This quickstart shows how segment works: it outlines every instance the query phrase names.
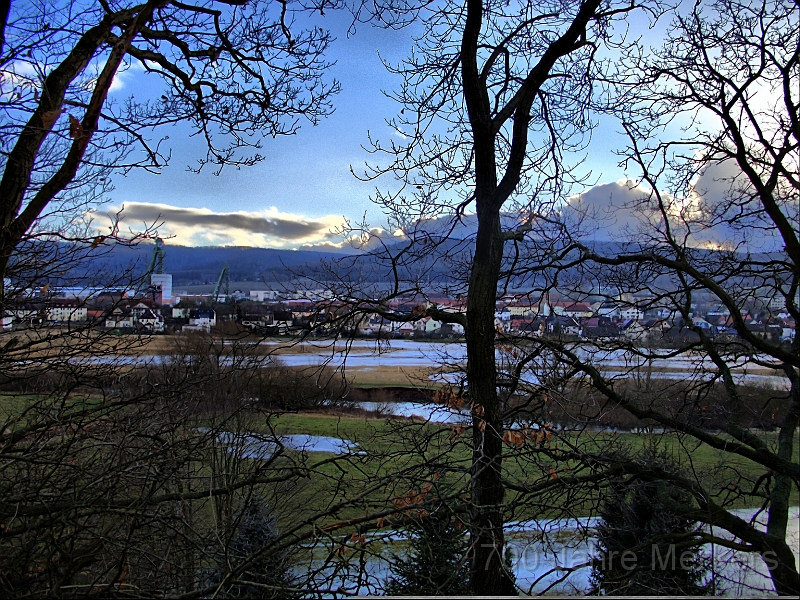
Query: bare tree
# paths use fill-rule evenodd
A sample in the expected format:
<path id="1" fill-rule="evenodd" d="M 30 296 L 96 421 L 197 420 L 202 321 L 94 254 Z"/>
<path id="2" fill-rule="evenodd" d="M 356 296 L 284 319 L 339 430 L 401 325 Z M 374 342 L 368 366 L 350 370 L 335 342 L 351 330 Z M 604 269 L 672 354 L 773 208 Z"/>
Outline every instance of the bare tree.
<path id="1" fill-rule="evenodd" d="M 154 594 L 166 596 L 215 594 L 245 579 L 271 555 L 283 557 L 302 540 L 316 540 L 324 522 L 326 543 L 344 529 L 352 535 L 353 522 L 336 523 L 337 511 L 352 505 L 332 490 L 330 506 L 300 514 L 285 501 L 312 474 L 333 479 L 326 470 L 353 456 L 311 458 L 303 452 L 289 453 L 271 428 L 270 417 L 249 401 L 278 384 L 261 367 L 269 361 L 262 355 L 254 358 L 236 343 L 154 360 L 146 367 L 126 363 L 125 353 L 141 354 L 142 336 L 112 336 L 109 331 L 69 319 L 55 327 L 37 327 L 42 307 L 31 307 L 30 327 L 4 336 L 0 362 L 5 390 L 0 437 L 2 588 L 4 595 Z M 100 2 L 14 2 L 2 22 L 0 117 L 0 222 L 0 270 L 3 276 L 3 310 L 25 311 L 33 295 L 47 299 L 52 281 L 90 284 L 106 244 L 121 238 L 115 225 L 107 236 L 94 233 L 86 211 L 103 200 L 112 174 L 140 167 L 154 172 L 165 166 L 170 155 L 164 140 L 150 133 L 161 125 L 187 123 L 207 146 L 196 169 L 255 165 L 262 137 L 292 134 L 303 117 L 313 123 L 328 113 L 337 82 L 325 82 L 327 31 L 297 28 L 297 13 L 335 7 L 331 3 L 245 2 L 241 0 Z M 237 517 L 251 501 L 281 516 L 279 533 L 243 558 L 236 550 Z M 109 94 L 114 78 L 131 69 L 162 84 L 153 97 L 135 96 L 118 102 Z M 132 271 L 99 283 L 129 290 L 139 287 Z M 312 571 L 298 586 L 305 589 L 325 580 Z M 220 556 L 227 557 L 222 580 L 212 577 Z"/>
<path id="2" fill-rule="evenodd" d="M 99 299 L 91 295 L 78 301 L 71 316 L 53 319 L 51 305 L 57 286 L 119 290 L 114 301 L 120 306 L 124 295 L 141 289 L 136 265 L 124 272 L 107 272 L 102 265 L 115 244 L 134 244 L 154 235 L 155 222 L 143 233 L 129 235 L 119 230 L 119 217 L 103 235 L 92 221 L 92 210 L 106 199 L 113 175 L 140 168 L 157 173 L 170 159 L 167 137 L 158 134 L 159 127 L 181 123 L 206 143 L 196 168 L 253 165 L 263 158 L 258 152 L 263 137 L 293 134 L 303 117 L 312 123 L 329 113 L 338 83 L 325 80 L 328 33 L 320 28 L 299 28 L 296 14 L 315 9 L 309 4 L 215 0 L 203 2 L 15 2 L 4 5 L 2 51 L 0 58 L 0 270 L 2 277 L 2 315 L 27 325 L 4 341 L 0 357 L 4 377 L 35 377 L 42 367 L 69 371 L 68 361 L 79 356 L 120 350 L 140 342 L 132 337 L 109 337 L 103 326 L 105 317 L 76 316 L 98 307 Z M 115 77 L 118 82 L 128 73 L 155 83 L 127 97 L 110 93 Z M 106 303 L 105 314 L 115 307 Z"/>
<path id="3" fill-rule="evenodd" d="M 403 184 L 399 193 L 378 194 L 375 200 L 390 214 L 390 226 L 404 231 L 405 241 L 394 245 L 391 239 L 377 238 L 365 225 L 360 231 L 367 243 L 379 245 L 378 257 L 390 270 L 394 283 L 388 299 L 415 293 L 430 294 L 441 280 L 455 281 L 447 290 L 465 297 L 466 313 L 438 309 L 424 302 L 408 313 L 385 310 L 386 291 L 376 303 L 354 285 L 354 274 L 341 264 L 336 267 L 344 288 L 343 297 L 365 299 L 359 309 L 376 311 L 391 320 L 417 320 L 428 315 L 466 329 L 468 396 L 473 407 L 470 523 L 472 560 L 471 592 L 482 594 L 513 593 L 515 587 L 502 559 L 506 483 L 502 470 L 505 393 L 500 393 L 495 350 L 495 303 L 502 290 L 504 257 L 531 226 L 531 218 L 582 179 L 569 155 L 584 148 L 592 127 L 591 109 L 596 82 L 603 71 L 604 52 L 624 40 L 615 38 L 615 31 L 635 5 L 597 1 L 512 4 L 473 0 L 463 3 L 361 4 L 355 15 L 395 28 L 415 23 L 421 28 L 413 53 L 401 64 L 388 67 L 402 79 L 398 91 L 390 93 L 403 108 L 397 118 L 387 122 L 404 141 L 389 144 L 371 139 L 376 165 L 359 176 L 371 179 L 390 174 Z M 451 242 L 463 220 L 476 222 L 477 233 L 466 242 Z M 463 278 L 437 277 L 437 263 L 447 262 L 446 272 Z"/>
<path id="4" fill-rule="evenodd" d="M 0 504 L 0 588 L 5 596 L 134 596 L 189 597 L 252 595 L 283 597 L 304 594 L 353 594 L 380 590 L 366 563 L 380 560 L 381 543 L 399 525 L 435 505 L 441 495 L 451 502 L 463 491 L 446 476 L 434 478 L 427 461 L 445 455 L 456 444 L 443 429 L 425 448 L 396 447 L 393 431 L 380 439 L 360 439 L 357 450 L 336 454 L 311 452 L 284 437 L 278 429 L 280 415 L 271 409 L 273 391 L 263 386 L 263 378 L 296 377 L 273 366 L 271 358 L 249 343 L 198 337 L 193 344 L 142 366 L 123 366 L 123 359 L 71 362 L 72 371 L 5 383 L 0 400 L 0 489 L 4 498 Z M 287 571 L 281 576 L 264 570 L 277 566 Z M 269 528 L 264 538 L 247 528 Z"/>
<path id="5" fill-rule="evenodd" d="M 465 327 L 467 343 L 466 389 L 461 390 L 473 412 L 470 524 L 474 554 L 473 591 L 492 594 L 513 589 L 501 561 L 503 511 L 536 504 L 535 495 L 553 487 L 547 471 L 575 496 L 555 503 L 590 508 L 614 476 L 665 482 L 690 493 L 694 501 L 681 516 L 733 534 L 735 541 L 698 530 L 696 539 L 763 556 L 779 594 L 797 594 L 796 560 L 786 539 L 790 496 L 797 493 L 798 471 L 793 458 L 798 416 L 797 338 L 793 334 L 769 332 L 770 320 L 782 313 L 797 321 L 798 125 L 798 32 L 793 3 L 698 3 L 686 13 L 676 9 L 661 51 L 641 42 L 614 45 L 612 21 L 632 8 L 587 3 L 506 7 L 492 3 L 469 2 L 465 5 L 383 6 L 371 16 L 393 27 L 417 22 L 423 31 L 412 56 L 391 68 L 403 79 L 395 97 L 404 108 L 389 124 L 405 142 L 370 140 L 378 164 L 362 177 L 395 176 L 403 188 L 375 197 L 402 236 L 386 234 L 359 223 L 352 228 L 373 258 L 343 260 L 326 277 L 358 314 L 376 313 L 389 322 L 416 321 L 428 317 Z M 619 329 L 561 334 L 561 323 L 542 319 L 535 331 L 495 331 L 495 301 L 504 295 L 527 304 L 530 313 L 546 314 L 554 300 L 614 303 L 616 309 L 663 315 L 648 341 Z M 619 115 L 631 145 L 620 153 L 629 169 L 638 169 L 639 179 L 622 186 L 610 206 L 583 204 L 578 158 L 591 129 L 593 109 Z M 641 467 L 631 453 L 591 430 L 613 422 L 663 432 L 663 444 L 677 448 L 692 478 Z M 560 447 L 534 452 L 524 437 L 503 427 L 529 420 L 541 428 L 554 421 L 580 431 L 559 436 Z M 503 440 L 528 463 L 529 480 L 511 481 L 501 467 Z M 696 318 L 697 297 L 722 305 L 731 322 L 719 328 Z M 749 367 L 773 369 L 784 378 L 775 389 L 755 389 L 743 375 Z M 768 515 L 767 532 L 732 511 L 743 504 L 759 504 Z M 691 364 L 678 383 L 658 373 L 674 361 Z M 438 292 L 462 298 L 461 309 L 436 304 Z M 696 463 L 695 454 L 710 450 L 719 454 L 716 465 Z M 614 234 L 609 244 L 592 241 L 609 224 Z M 372 273 L 382 267 L 391 279 L 388 291 Z M 580 485 L 596 486 L 597 495 L 576 493 Z M 762 470 L 757 476 L 739 460 L 751 461 Z"/>
<path id="6" fill-rule="evenodd" d="M 542 215 L 528 240 L 529 253 L 516 269 L 517 277 L 526 278 L 537 298 L 559 293 L 564 300 L 610 301 L 617 310 L 635 309 L 659 317 L 661 325 L 640 336 L 614 335 L 569 344 L 554 338 L 539 341 L 597 394 L 593 404 L 572 403 L 566 411 L 587 423 L 623 411 L 640 422 L 660 426 L 683 447 L 684 460 L 692 462 L 694 454 L 709 449 L 720 453 L 717 471 L 695 464 L 694 477 L 672 477 L 672 484 L 693 495 L 693 504 L 683 508 L 683 516 L 731 533 L 737 542 L 710 536 L 718 544 L 762 555 L 778 594 L 797 594 L 800 587 L 795 556 L 787 539 L 791 496 L 797 497 L 800 474 L 795 457 L 800 404 L 798 370 L 798 253 L 800 98 L 796 83 L 800 74 L 800 45 L 795 3 L 722 1 L 697 4 L 675 15 L 662 48 L 645 48 L 620 63 L 631 67 L 615 73 L 617 106 L 630 145 L 619 153 L 637 179 L 617 188 L 618 196 L 606 207 L 616 221 L 614 243 L 595 242 L 589 226 L 600 211 L 577 196 L 569 199 L 559 214 Z M 731 511 L 744 500 L 767 516 L 765 532 Z M 655 364 L 668 370 L 677 360 L 689 365 L 678 383 L 652 371 Z M 777 382 L 758 387 L 758 371 L 775 374 Z M 724 316 L 712 324 L 704 318 L 703 304 Z M 742 458 L 757 466 L 757 475 L 742 468 Z"/>
<path id="7" fill-rule="evenodd" d="M 4 278 L 16 246 L 28 236 L 75 238 L 64 226 L 64 210 L 75 220 L 109 189 L 110 174 L 137 168 L 157 171 L 165 166 L 170 156 L 163 139 L 149 137 L 155 127 L 184 122 L 206 142 L 207 150 L 196 169 L 211 165 L 218 171 L 227 165 L 252 165 L 263 158 L 257 151 L 263 135 L 286 135 L 296 131 L 300 116 L 314 123 L 331 110 L 330 98 L 339 89 L 335 80 L 327 84 L 323 78 L 327 65 L 323 56 L 331 38 L 321 28 L 301 29 L 296 25 L 296 13 L 322 8 L 304 4 L 218 0 L 192 3 L 153 0 L 146 2 L 13 2 L 4 23 L 4 43 L 1 60 L 3 93 L 0 102 L 2 135 L 0 193 L 0 273 Z M 154 97 L 130 97 L 121 102 L 108 98 L 114 79 L 129 70 L 139 70 L 162 83 Z"/>
<path id="8" fill-rule="evenodd" d="M 70 374 L 73 360 L 126 349 L 141 343 L 135 336 L 111 336 L 104 326 L 105 316 L 87 316 L 100 300 L 94 297 L 78 299 L 69 315 L 54 316 L 53 300 L 59 286 L 119 290 L 109 305 L 103 306 L 105 313 L 123 302 L 122 295 L 140 288 L 135 266 L 124 272 L 104 272 L 103 262 L 113 243 L 133 244 L 153 234 L 153 226 L 141 235 L 125 235 L 114 222 L 106 235 L 98 235 L 90 211 L 106 199 L 112 175 L 140 168 L 155 172 L 164 167 L 170 156 L 165 137 L 152 133 L 162 126 L 184 123 L 204 140 L 206 148 L 196 168 L 250 165 L 262 159 L 258 152 L 263 136 L 293 134 L 303 117 L 313 123 L 331 111 L 330 100 L 339 84 L 324 81 L 329 34 L 320 28 L 303 29 L 296 24 L 297 11 L 313 10 L 313 5 L 229 0 L 201 2 L 101 2 L 11 2 L 2 6 L 3 44 L 0 50 L 0 269 L 2 277 L 2 318 L 17 320 L 20 328 L 4 337 L 0 358 L 2 377 L 21 380 L 38 377 L 44 369 Z M 116 77 L 118 82 L 127 72 L 155 81 L 150 95 L 142 90 L 126 98 L 109 94 Z"/>

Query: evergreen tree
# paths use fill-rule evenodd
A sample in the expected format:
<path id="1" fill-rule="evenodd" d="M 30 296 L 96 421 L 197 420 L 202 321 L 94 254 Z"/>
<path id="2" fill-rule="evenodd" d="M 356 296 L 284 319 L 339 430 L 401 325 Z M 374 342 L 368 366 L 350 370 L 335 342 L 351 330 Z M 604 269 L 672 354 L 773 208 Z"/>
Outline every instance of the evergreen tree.
<path id="1" fill-rule="evenodd" d="M 676 513 L 676 506 L 689 506 L 692 497 L 663 480 L 626 482 L 613 485 L 601 513 L 601 518 L 597 528 L 599 563 L 594 566 L 591 579 L 593 586 L 592 594 L 615 595 L 708 595 L 710 586 L 702 584 L 707 571 L 702 553 L 691 534 L 697 529 L 697 523 Z M 663 455 L 657 455 L 653 449 L 645 452 L 645 463 L 663 468 L 670 466 Z"/>
<path id="2" fill-rule="evenodd" d="M 468 556 L 469 543 L 467 532 L 459 528 L 450 514 L 435 514 L 428 517 L 415 519 L 407 528 L 411 540 L 409 549 L 401 556 L 397 556 L 392 567 L 392 573 L 384 590 L 387 595 L 464 595 L 468 593 L 470 570 L 470 562 Z"/>
<path id="3" fill-rule="evenodd" d="M 286 553 L 269 554 L 257 560 L 250 568 L 237 578 L 236 583 L 227 588 L 224 593 L 224 597 L 245 598 L 291 598 L 292 577 Z M 274 515 L 266 516 L 260 503 L 256 502 L 249 502 L 241 510 L 238 516 L 236 530 L 228 546 L 227 563 L 232 566 L 240 564 L 272 543 L 278 537 L 277 520 Z"/>

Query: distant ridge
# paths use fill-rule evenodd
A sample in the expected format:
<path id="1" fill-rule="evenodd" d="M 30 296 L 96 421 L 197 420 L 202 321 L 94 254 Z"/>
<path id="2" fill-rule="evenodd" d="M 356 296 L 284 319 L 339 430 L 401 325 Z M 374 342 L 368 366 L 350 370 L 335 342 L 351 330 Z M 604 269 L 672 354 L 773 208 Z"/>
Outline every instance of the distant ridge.
<path id="1" fill-rule="evenodd" d="M 306 265 L 310 266 L 317 265 L 321 262 L 342 258 L 340 254 L 303 250 L 290 250 L 244 247 L 192 247 L 172 245 L 167 244 L 163 247 L 166 253 L 164 261 L 165 272 L 173 275 L 173 285 L 201 285 L 215 282 L 224 266 L 229 266 L 231 280 L 259 280 L 278 281 L 292 278 L 293 270 Z M 150 244 L 141 244 L 135 247 L 116 246 L 99 259 L 103 264 L 103 268 L 113 272 L 131 268 L 135 271 L 146 272 L 154 247 Z"/>
<path id="2" fill-rule="evenodd" d="M 310 274 L 315 279 L 327 279 L 333 274 L 322 266 L 327 263 L 335 272 L 332 279 L 341 284 L 348 281 L 355 283 L 382 283 L 392 273 L 391 262 L 369 253 L 357 255 L 307 250 L 294 250 L 248 247 L 194 247 L 165 244 L 164 270 L 173 276 L 173 287 L 215 285 L 223 267 L 228 266 L 230 281 L 263 282 L 265 286 L 291 282 L 303 274 Z M 153 243 L 142 243 L 134 247 L 120 245 L 91 248 L 85 244 L 78 251 L 67 242 L 37 242 L 33 254 L 62 255 L 61 263 L 70 266 L 54 278 L 56 269 L 51 269 L 50 283 L 54 285 L 112 285 L 113 279 L 124 273 L 129 280 L 142 277 L 146 272 L 153 253 Z M 404 281 L 436 282 L 441 285 L 463 284 L 466 274 L 461 268 L 472 249 L 471 240 L 451 238 L 437 239 L 427 235 L 427 241 L 437 243 L 436 251 L 424 251 L 417 258 L 407 253 L 394 267 Z M 598 253 L 611 256 L 626 252 L 647 250 L 641 247 L 613 242 L 596 242 L 591 245 Z M 695 249 L 695 254 L 711 259 L 718 251 Z M 531 281 L 517 283 L 512 277 L 511 288 L 529 288 Z M 391 247 L 398 252 L 408 243 L 400 241 Z M 574 278 L 581 274 L 573 268 L 569 270 Z M 667 285 L 667 280 L 659 276 L 659 285 Z M 81 260 L 71 258 L 76 252 L 82 256 Z M 450 258 L 441 260 L 442 253 Z"/>

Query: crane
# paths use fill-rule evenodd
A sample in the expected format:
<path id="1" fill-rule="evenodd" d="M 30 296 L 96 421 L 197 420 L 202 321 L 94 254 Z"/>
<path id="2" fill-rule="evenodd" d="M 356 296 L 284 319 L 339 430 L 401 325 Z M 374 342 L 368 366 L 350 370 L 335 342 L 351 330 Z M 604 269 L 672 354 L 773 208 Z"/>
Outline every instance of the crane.
<path id="1" fill-rule="evenodd" d="M 224 290 L 224 294 L 226 298 L 229 294 L 230 281 L 229 270 L 229 266 L 225 264 L 220 274 L 212 296 L 214 303 L 218 302 L 220 291 Z"/>
<path id="2" fill-rule="evenodd" d="M 153 254 L 145 277 L 148 277 L 154 273 L 159 274 L 164 274 L 164 264 L 165 252 L 163 249 L 163 240 L 160 238 L 156 238 Z"/>
<path id="3" fill-rule="evenodd" d="M 137 295 L 141 295 L 145 288 L 149 286 L 151 282 L 150 279 L 153 274 L 164 274 L 164 259 L 166 254 L 163 248 L 163 240 L 160 238 L 156 238 L 152 256 L 148 268 L 141 281 L 137 290 L 136 289 Z"/>

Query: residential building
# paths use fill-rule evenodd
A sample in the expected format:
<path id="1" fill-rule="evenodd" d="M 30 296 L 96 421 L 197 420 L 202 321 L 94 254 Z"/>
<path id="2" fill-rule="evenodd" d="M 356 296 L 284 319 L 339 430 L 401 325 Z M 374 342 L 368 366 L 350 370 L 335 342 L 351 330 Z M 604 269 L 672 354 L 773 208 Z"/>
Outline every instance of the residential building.
<path id="1" fill-rule="evenodd" d="M 53 298 L 46 307 L 46 317 L 47 321 L 56 323 L 79 322 L 85 322 L 88 317 L 88 310 L 85 304 L 80 300 L 68 298 Z"/>

